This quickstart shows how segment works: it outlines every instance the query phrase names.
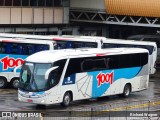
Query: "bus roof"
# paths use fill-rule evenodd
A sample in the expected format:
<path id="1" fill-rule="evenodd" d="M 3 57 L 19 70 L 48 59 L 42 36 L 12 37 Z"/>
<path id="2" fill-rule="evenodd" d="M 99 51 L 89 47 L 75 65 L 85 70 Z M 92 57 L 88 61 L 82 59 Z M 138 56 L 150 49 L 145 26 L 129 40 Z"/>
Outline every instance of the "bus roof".
<path id="1" fill-rule="evenodd" d="M 26 58 L 26 61 L 30 62 L 43 63 L 49 63 L 62 59 L 72 58 L 89 57 L 97 56 L 97 57 L 101 56 L 114 55 L 120 54 L 135 53 L 147 52 L 148 54 L 148 50 L 140 48 L 117 48 L 107 49 L 103 49 L 93 48 L 87 49 L 83 48 L 85 49 L 72 49 L 58 50 L 42 51 L 29 56 L 29 57 Z"/>
<path id="2" fill-rule="evenodd" d="M 43 44 L 56 43 L 55 41 L 44 41 L 40 40 L 28 39 L 26 40 L 20 39 L 6 38 L 0 38 L 0 42 L 6 42 L 19 43 L 30 43 L 39 44 Z"/>
<path id="3" fill-rule="evenodd" d="M 112 43 L 125 44 L 129 44 L 142 45 L 149 45 L 156 46 L 156 42 L 145 41 L 141 41 L 129 40 L 115 39 L 105 39 L 107 40 L 102 42 L 105 43 Z"/>
<path id="4" fill-rule="evenodd" d="M 3 38 L 18 38 L 31 39 L 35 39 L 39 40 L 37 39 L 42 40 L 52 40 L 53 37 L 58 37 L 58 35 L 51 35 L 53 36 L 45 35 L 35 35 L 23 34 L 19 34 L 5 33 L 0 33 L 0 37 Z"/>
<path id="5" fill-rule="evenodd" d="M 42 40 L 52 40 L 57 41 L 59 40 L 64 41 L 62 40 L 67 41 L 77 41 L 90 42 L 94 42 L 99 38 L 99 39 L 101 38 L 106 39 L 103 37 L 98 37 L 86 36 L 81 36 L 65 35 L 60 36 L 58 35 L 36 35 L 20 34 L 0 33 L 0 38 L 8 38 L 19 39 L 17 38 L 21 39 L 19 38 L 23 39 Z"/>
<path id="6" fill-rule="evenodd" d="M 65 41 L 76 41 L 91 42 L 95 42 L 100 41 L 104 43 L 113 43 L 126 44 L 130 44 L 145 45 L 150 45 L 154 46 L 152 45 L 156 46 L 156 42 L 140 41 L 130 40 L 114 39 L 102 37 L 94 36 L 81 36 L 65 35 L 60 36 L 58 35 L 36 35 L 20 34 L 4 33 L 0 33 L 0 38 L 8 38 L 19 39 L 17 38 L 21 39 L 20 38 L 24 39 L 41 40 L 49 40 L 60 41 L 58 40 Z"/>

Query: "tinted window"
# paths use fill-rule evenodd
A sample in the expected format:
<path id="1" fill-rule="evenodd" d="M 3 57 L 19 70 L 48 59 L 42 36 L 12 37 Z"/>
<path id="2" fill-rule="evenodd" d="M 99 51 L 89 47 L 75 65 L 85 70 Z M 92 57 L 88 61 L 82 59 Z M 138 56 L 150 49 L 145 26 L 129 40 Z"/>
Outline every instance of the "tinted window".
<path id="1" fill-rule="evenodd" d="M 95 43 L 91 42 L 85 42 L 84 45 L 85 43 L 85 47 L 90 48 L 97 48 L 97 43 L 93 42 Z"/>
<path id="2" fill-rule="evenodd" d="M 130 64 L 133 66 L 131 67 L 136 67 L 141 66 L 141 58 L 142 54 L 133 54 L 131 55 L 130 56 Z M 128 63 L 128 60 L 127 61 Z"/>
<path id="3" fill-rule="evenodd" d="M 131 62 L 130 59 L 130 55 L 120 55 L 119 59 L 120 57 L 120 65 L 119 63 L 120 68 L 126 68 L 130 67 Z"/>
<path id="4" fill-rule="evenodd" d="M 82 71 L 93 71 L 107 69 L 107 62 L 105 58 L 94 58 L 90 59 L 89 57 L 89 59 L 88 58 L 84 59 L 84 61 L 82 63 Z"/>
<path id="5" fill-rule="evenodd" d="M 148 50 L 150 55 L 152 54 L 154 50 L 154 46 L 144 45 L 140 45 L 126 44 L 120 44 L 116 43 L 118 44 L 104 43 L 102 47 L 103 48 L 119 48 L 123 47 L 136 48 L 143 48 Z"/>
<path id="6" fill-rule="evenodd" d="M 62 49 L 75 48 L 85 48 L 83 47 L 92 48 L 97 48 L 97 43 L 93 42 L 81 42 L 67 41 L 58 41 L 56 42 L 57 44 L 56 49 Z"/>
<path id="7" fill-rule="evenodd" d="M 84 58 L 73 58 L 75 59 L 70 59 L 67 69 L 65 76 L 66 77 L 70 76 L 71 74 L 78 73 L 82 72 L 81 65 L 82 61 L 83 63 Z"/>
<path id="8" fill-rule="evenodd" d="M 66 61 L 67 60 L 58 60 L 60 61 L 56 61 L 53 65 L 54 66 L 58 66 L 58 68 L 52 71 L 49 76 L 49 82 L 48 80 L 49 88 L 50 88 L 58 84 L 60 80 L 60 78 L 62 74 Z"/>
<path id="9" fill-rule="evenodd" d="M 3 42 L 2 44 L 1 42 L 0 53 L 7 54 L 11 54 L 26 55 L 30 55 L 36 52 L 38 52 L 44 50 L 48 50 L 49 48 L 49 46 L 48 45 L 34 44 L 30 44 L 16 43 L 7 43 Z"/>
<path id="10" fill-rule="evenodd" d="M 141 64 L 142 66 L 148 63 L 148 54 L 146 53 L 142 53 L 141 58 Z"/>
<path id="11" fill-rule="evenodd" d="M 102 47 L 103 48 L 117 48 L 118 47 L 117 44 L 108 43 L 104 43 Z"/>
<path id="12" fill-rule="evenodd" d="M 72 74 L 84 72 L 94 71 L 105 70 L 114 69 L 118 69 L 134 67 L 138 67 L 143 66 L 148 63 L 148 53 L 138 53 L 134 54 L 130 54 L 116 55 L 98 57 L 79 58 L 76 58 L 70 59 L 66 73 L 65 77 L 67 77 L 71 75 Z"/>
<path id="13" fill-rule="evenodd" d="M 148 63 L 148 54 L 146 53 L 139 53 L 135 54 L 122 55 L 118 56 L 120 57 L 120 62 L 119 60 L 120 64 L 119 63 L 120 68 L 121 68 L 136 67 L 142 66 Z"/>
<path id="14" fill-rule="evenodd" d="M 119 57 L 121 56 L 117 55 L 113 55 L 113 56 L 106 57 L 106 58 L 108 69 L 118 69 L 120 64 Z"/>

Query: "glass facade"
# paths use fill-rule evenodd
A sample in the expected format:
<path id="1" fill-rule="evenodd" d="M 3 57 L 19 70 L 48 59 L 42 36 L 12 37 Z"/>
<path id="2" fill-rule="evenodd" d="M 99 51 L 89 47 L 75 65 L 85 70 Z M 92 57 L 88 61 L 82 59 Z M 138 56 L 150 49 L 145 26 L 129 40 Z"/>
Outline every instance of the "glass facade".
<path id="1" fill-rule="evenodd" d="M 69 7 L 69 1 L 71 0 L 0 0 L 0 6 L 20 6 L 33 7 L 31 6 L 38 7 L 43 7 L 41 6 L 46 7 L 62 7 L 60 6 L 65 7 Z"/>

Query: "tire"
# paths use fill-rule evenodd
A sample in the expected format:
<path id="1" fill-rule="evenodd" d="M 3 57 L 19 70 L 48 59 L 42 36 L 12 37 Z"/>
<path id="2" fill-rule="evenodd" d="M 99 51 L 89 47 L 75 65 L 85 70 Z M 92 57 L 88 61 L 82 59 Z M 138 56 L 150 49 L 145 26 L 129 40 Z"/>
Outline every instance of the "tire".
<path id="1" fill-rule="evenodd" d="M 68 92 L 67 91 L 64 95 L 63 100 L 64 101 L 60 104 L 64 107 L 68 107 L 70 105 L 71 99 L 71 94 Z"/>
<path id="2" fill-rule="evenodd" d="M 125 98 L 129 96 L 131 92 L 131 86 L 128 84 L 126 84 L 124 88 L 123 92 L 122 96 L 123 94 L 123 98 L 124 96 Z"/>
<path id="3" fill-rule="evenodd" d="M 0 90 L 2 88 L 6 88 L 7 84 L 7 80 L 3 77 L 0 77 Z"/>
<path id="4" fill-rule="evenodd" d="M 19 78 L 16 78 L 12 79 L 11 84 L 11 86 L 13 89 L 17 89 L 18 88 Z"/>

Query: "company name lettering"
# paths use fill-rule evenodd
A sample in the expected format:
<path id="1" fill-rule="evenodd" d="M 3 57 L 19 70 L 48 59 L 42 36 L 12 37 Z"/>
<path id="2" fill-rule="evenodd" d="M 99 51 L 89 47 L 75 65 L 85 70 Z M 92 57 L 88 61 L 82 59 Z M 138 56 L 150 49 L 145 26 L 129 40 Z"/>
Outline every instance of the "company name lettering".
<path id="1" fill-rule="evenodd" d="M 19 65 L 23 64 L 24 62 L 24 60 L 20 58 L 14 59 L 15 58 L 10 58 L 7 56 L 3 58 L 2 58 L 0 62 L 2 62 L 3 66 L 3 70 L 7 70 L 9 68 L 13 68 L 18 66 Z"/>
<path id="2" fill-rule="evenodd" d="M 105 73 L 107 74 L 103 73 L 100 73 L 97 75 L 98 87 L 102 86 L 101 85 L 101 84 L 108 83 L 112 84 L 113 82 L 113 77 L 114 73 L 112 72 L 110 73 Z"/>

